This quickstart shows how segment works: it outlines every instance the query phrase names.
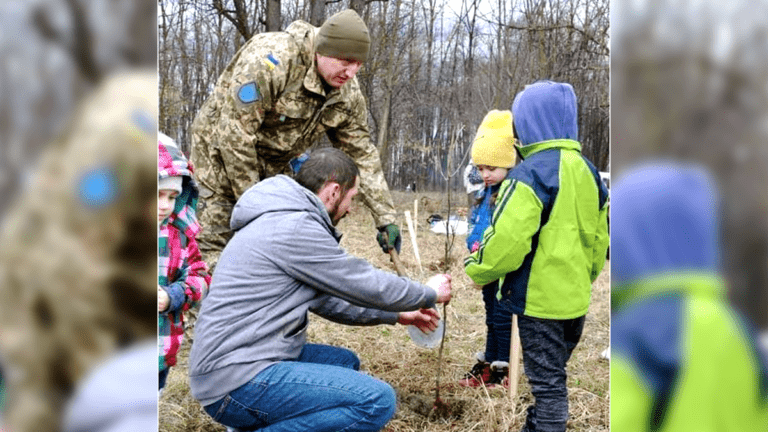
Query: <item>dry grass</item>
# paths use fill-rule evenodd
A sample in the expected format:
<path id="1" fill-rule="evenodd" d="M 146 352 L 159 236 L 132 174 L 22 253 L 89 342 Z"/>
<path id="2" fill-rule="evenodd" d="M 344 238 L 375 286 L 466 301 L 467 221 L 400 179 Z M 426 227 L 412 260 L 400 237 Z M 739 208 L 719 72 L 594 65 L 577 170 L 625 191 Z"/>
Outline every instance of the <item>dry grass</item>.
<path id="1" fill-rule="evenodd" d="M 309 333 L 309 341 L 346 347 L 356 352 L 362 361 L 362 370 L 388 382 L 396 389 L 399 401 L 398 411 L 384 430 L 389 432 L 438 431 L 488 432 L 520 430 L 524 421 L 526 408 L 533 399 L 520 364 L 519 398 L 513 405 L 504 391 L 459 387 L 456 383 L 473 364 L 473 353 L 483 349 L 485 337 L 484 310 L 480 292 L 472 288 L 463 268 L 463 259 L 467 254 L 463 236 L 458 236 L 452 248 L 449 271 L 453 277 L 453 299 L 448 307 L 447 330 L 442 365 L 437 364 L 438 351 L 419 348 L 411 342 L 403 326 L 352 327 L 335 324 L 312 315 Z M 599 356 L 609 342 L 609 280 L 607 266 L 593 287 L 592 302 L 582 338 L 567 366 L 570 409 L 569 431 L 609 431 L 608 409 L 609 403 L 609 364 Z M 169 432 L 194 431 L 225 431 L 224 427 L 213 422 L 189 394 L 186 373 L 189 344 L 185 344 L 179 357 L 179 364 L 172 369 L 160 405 L 160 431 Z M 341 244 L 350 253 L 368 260 L 375 266 L 394 272 L 393 266 L 375 242 L 372 218 L 364 208 L 355 212 L 338 226 L 344 234 Z M 445 236 L 431 233 L 426 222 L 429 213 L 419 208 L 418 243 L 425 279 L 441 270 L 445 253 Z M 398 223 L 403 231 L 402 260 L 409 274 L 416 279 L 421 278 L 403 215 L 404 209 L 413 212 L 413 200 L 425 194 L 393 193 L 401 218 Z M 451 419 L 428 418 L 426 414 L 434 402 L 437 367 L 441 367 L 441 397 L 453 410 Z M 459 193 L 453 200 L 455 206 L 466 206 L 466 197 Z M 431 200 L 440 200 L 439 194 L 428 194 Z"/>

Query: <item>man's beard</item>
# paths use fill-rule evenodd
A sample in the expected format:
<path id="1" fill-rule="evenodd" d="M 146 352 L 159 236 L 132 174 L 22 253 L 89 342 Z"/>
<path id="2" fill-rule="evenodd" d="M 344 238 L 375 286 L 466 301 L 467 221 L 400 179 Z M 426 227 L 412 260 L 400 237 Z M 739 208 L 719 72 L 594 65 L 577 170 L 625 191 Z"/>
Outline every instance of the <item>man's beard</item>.
<path id="1" fill-rule="evenodd" d="M 342 218 L 343 219 L 346 215 L 346 214 L 339 216 L 338 213 L 337 215 L 339 206 L 342 201 L 344 197 L 340 197 L 336 202 L 331 212 L 329 212 L 329 215 L 331 219 L 333 226 L 336 227 Z"/>

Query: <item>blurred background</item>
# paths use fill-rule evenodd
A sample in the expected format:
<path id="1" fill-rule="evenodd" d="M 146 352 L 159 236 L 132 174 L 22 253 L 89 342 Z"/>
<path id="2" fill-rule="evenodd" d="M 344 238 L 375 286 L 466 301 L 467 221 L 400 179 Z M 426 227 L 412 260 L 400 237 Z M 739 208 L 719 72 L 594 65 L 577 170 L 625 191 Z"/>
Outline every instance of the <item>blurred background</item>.
<path id="1" fill-rule="evenodd" d="M 612 178 L 615 183 L 624 170 L 647 159 L 667 158 L 702 163 L 717 177 L 723 200 L 723 264 L 732 303 L 763 331 L 768 329 L 768 22 L 768 2 L 761 0 L 744 0 L 733 2 L 710 2 L 675 0 L 644 1 L 614 0 L 611 4 L 611 160 Z"/>
<path id="2" fill-rule="evenodd" d="M 0 373 L 0 431 L 97 430 L 64 420 L 65 410 L 97 367 L 111 360 L 115 354 L 156 335 L 156 213 L 157 7 L 153 0 L 5 0 L 0 3 Z M 156 341 L 149 347 L 148 377 L 156 379 Z M 144 402 L 135 397 L 122 407 L 138 411 Z M 120 391 L 106 391 L 107 396 L 129 395 L 136 384 Z M 151 399 L 156 399 L 156 381 L 148 382 Z M 151 418 L 156 417 L 156 402 L 151 401 Z M 97 387 L 114 390 L 103 379 Z M 109 378 L 125 379 L 127 375 L 112 373 Z M 105 420 L 93 413 L 86 414 L 94 419 Z"/>
<path id="3" fill-rule="evenodd" d="M 156 44 L 156 3 L 151 0 L 6 0 L 0 3 L 0 219 L 10 203 L 10 199 L 24 183 L 34 162 L 41 151 L 56 135 L 61 133 L 67 120 L 71 119 L 79 100 L 110 74 L 124 69 L 145 66 L 156 68 L 157 57 Z"/>

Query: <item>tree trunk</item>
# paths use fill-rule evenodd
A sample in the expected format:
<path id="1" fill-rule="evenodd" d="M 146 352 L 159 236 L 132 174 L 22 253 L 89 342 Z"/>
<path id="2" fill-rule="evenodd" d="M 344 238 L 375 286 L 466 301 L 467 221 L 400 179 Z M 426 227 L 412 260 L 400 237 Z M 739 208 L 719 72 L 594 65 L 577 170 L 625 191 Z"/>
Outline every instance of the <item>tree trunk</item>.
<path id="1" fill-rule="evenodd" d="M 323 24 L 325 17 L 325 0 L 310 0 L 310 24 L 319 27 Z"/>
<path id="2" fill-rule="evenodd" d="M 266 32 L 275 32 L 281 30 L 281 0 L 266 0 Z"/>
<path id="3" fill-rule="evenodd" d="M 366 4 L 366 0 L 350 0 L 350 9 L 352 9 L 356 12 L 362 17 L 364 13 L 364 9 Z"/>
<path id="4" fill-rule="evenodd" d="M 386 33 L 391 34 L 389 48 L 388 46 L 389 54 L 386 69 L 384 90 L 382 100 L 382 113 L 378 131 L 377 147 L 379 151 L 382 164 L 383 173 L 389 173 L 390 167 L 389 128 L 391 116 L 392 94 L 394 83 L 394 75 L 396 74 L 395 61 L 395 53 L 397 50 L 397 46 L 399 26 L 399 17 L 401 4 L 401 0 L 396 0 L 395 5 L 395 16 L 391 26 L 394 30 Z M 388 8 L 385 3 L 384 12 L 385 17 Z"/>

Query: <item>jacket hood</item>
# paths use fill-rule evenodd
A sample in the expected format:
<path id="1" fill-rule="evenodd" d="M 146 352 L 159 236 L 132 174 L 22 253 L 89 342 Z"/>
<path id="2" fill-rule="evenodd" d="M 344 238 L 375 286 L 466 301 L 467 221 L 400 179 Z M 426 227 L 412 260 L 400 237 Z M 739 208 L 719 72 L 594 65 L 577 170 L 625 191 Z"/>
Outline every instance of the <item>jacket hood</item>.
<path id="1" fill-rule="evenodd" d="M 300 40 L 305 40 L 310 43 L 314 44 L 314 39 L 316 34 L 320 29 L 307 22 L 302 20 L 296 20 L 291 23 L 284 31 L 292 35 L 295 39 Z"/>
<path id="2" fill-rule="evenodd" d="M 578 141 L 563 139 L 558 140 L 552 140 L 535 143 L 520 147 L 516 147 L 519 157 L 524 160 L 534 154 L 543 151 L 553 149 L 572 150 L 581 152 L 581 145 Z"/>
<path id="3" fill-rule="evenodd" d="M 196 214 L 196 210 L 199 191 L 193 176 L 194 170 L 192 163 L 186 158 L 173 140 L 166 135 L 159 133 L 158 148 L 158 180 L 173 176 L 179 176 L 183 177 L 182 186 L 182 191 L 177 198 L 173 212 L 169 217 L 167 223 L 174 225 L 191 236 L 196 235 L 200 229 Z"/>
<path id="4" fill-rule="evenodd" d="M 578 140 L 577 101 L 575 93 L 571 85 L 549 81 L 538 81 L 517 94 L 512 106 L 515 135 L 523 146 L 534 143 L 551 140 L 562 139 Z"/>
<path id="5" fill-rule="evenodd" d="M 711 274 L 719 271 L 719 199 L 713 178 L 701 167 L 671 162 L 661 162 L 634 168 L 616 182 L 611 193 L 611 274 L 613 290 L 664 274 L 687 273 Z"/>
<path id="6" fill-rule="evenodd" d="M 258 218 L 268 213 L 285 212 L 306 212 L 323 223 L 338 240 L 340 236 L 333 225 L 327 210 L 325 206 L 317 195 L 299 184 L 291 178 L 285 175 L 278 175 L 264 180 L 257 183 L 246 191 L 237 202 L 233 210 L 230 225 L 231 230 L 238 230 Z"/>

